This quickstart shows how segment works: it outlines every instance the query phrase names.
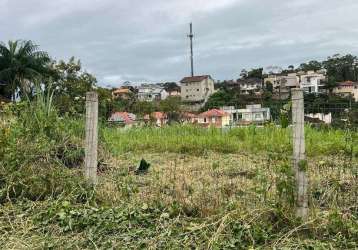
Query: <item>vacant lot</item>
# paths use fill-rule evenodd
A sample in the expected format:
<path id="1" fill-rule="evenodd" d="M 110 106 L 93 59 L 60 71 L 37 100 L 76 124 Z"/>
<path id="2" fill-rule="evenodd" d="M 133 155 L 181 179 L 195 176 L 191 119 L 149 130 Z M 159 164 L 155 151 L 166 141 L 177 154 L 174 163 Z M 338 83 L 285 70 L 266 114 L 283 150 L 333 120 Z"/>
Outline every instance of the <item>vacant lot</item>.
<path id="1" fill-rule="evenodd" d="M 310 219 L 304 224 L 293 217 L 294 195 L 293 175 L 291 169 L 291 131 L 274 126 L 241 128 L 228 131 L 210 130 L 184 126 L 173 126 L 160 129 L 152 128 L 142 128 L 127 130 L 101 127 L 99 184 L 94 190 L 81 179 L 81 166 L 83 131 L 82 121 L 54 119 L 47 122 L 30 126 L 20 118 L 3 124 L 1 130 L 2 155 L 0 244 L 5 248 L 112 248 L 216 249 L 281 248 L 332 249 L 340 248 L 353 249 L 358 246 L 357 165 L 356 133 L 339 130 L 318 130 L 306 127 L 306 136 L 310 181 Z M 136 170 L 142 158 L 151 164 L 147 172 L 137 174 Z"/>

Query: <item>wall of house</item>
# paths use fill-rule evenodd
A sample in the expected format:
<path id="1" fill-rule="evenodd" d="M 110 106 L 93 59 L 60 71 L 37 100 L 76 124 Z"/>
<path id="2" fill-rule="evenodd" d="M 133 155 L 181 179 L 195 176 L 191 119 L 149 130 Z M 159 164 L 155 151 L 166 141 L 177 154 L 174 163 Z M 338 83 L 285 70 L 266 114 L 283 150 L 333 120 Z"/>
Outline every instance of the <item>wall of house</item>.
<path id="1" fill-rule="evenodd" d="M 214 93 L 214 81 L 211 79 L 206 79 L 200 82 L 182 83 L 181 86 L 181 97 L 183 101 L 206 101 L 209 96 Z"/>
<path id="2" fill-rule="evenodd" d="M 209 126 L 210 127 L 223 128 L 221 127 L 229 126 L 230 124 L 230 115 L 225 115 L 227 116 L 219 117 L 199 117 L 198 119 L 198 123 L 201 124 L 205 124 Z"/>
<path id="3" fill-rule="evenodd" d="M 322 74 L 317 73 L 313 72 L 307 72 L 309 73 L 300 76 L 300 87 L 304 89 L 305 92 L 313 93 L 317 93 L 320 92 L 320 87 L 324 86 L 323 85 L 321 82 L 325 80 L 325 76 Z"/>
<path id="4" fill-rule="evenodd" d="M 333 93 L 338 94 L 344 95 L 348 95 L 348 94 L 352 95 L 355 101 L 358 102 L 358 85 L 355 85 L 351 86 L 339 86 L 333 89 Z"/>
<path id="5" fill-rule="evenodd" d="M 161 92 L 161 100 L 165 100 L 169 95 L 169 93 L 165 90 L 163 89 Z"/>
<path id="6" fill-rule="evenodd" d="M 231 125 L 230 124 L 230 115 L 226 115 L 228 116 L 223 116 L 222 119 L 222 123 L 221 121 L 222 127 L 223 127 Z"/>
<path id="7" fill-rule="evenodd" d="M 203 99 L 203 86 L 202 82 L 192 82 L 190 83 L 182 83 L 181 86 L 181 97 L 183 101 L 202 101 Z"/>
<path id="8" fill-rule="evenodd" d="M 286 76 L 283 76 L 282 79 L 284 79 L 284 85 L 287 87 L 295 87 L 299 86 L 299 79 L 297 75 L 295 74 L 297 73 L 290 73 Z"/>
<path id="9" fill-rule="evenodd" d="M 138 93 L 138 99 L 141 101 L 148 101 L 163 100 L 167 98 L 169 94 L 168 93 L 168 92 L 163 89 L 162 90 L 158 89 L 148 88 L 142 88 Z"/>
<path id="10" fill-rule="evenodd" d="M 278 88 L 281 84 L 281 82 L 282 76 L 278 76 L 270 75 L 269 77 L 265 78 L 264 79 L 264 84 L 266 84 L 266 82 L 270 82 L 273 86 L 273 88 Z"/>

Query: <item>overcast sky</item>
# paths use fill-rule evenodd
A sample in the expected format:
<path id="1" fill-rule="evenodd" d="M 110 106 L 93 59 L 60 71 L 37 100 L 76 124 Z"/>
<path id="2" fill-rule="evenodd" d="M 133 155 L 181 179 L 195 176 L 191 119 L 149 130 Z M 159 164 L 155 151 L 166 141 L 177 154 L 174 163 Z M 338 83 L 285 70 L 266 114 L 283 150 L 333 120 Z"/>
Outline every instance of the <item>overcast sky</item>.
<path id="1" fill-rule="evenodd" d="M 214 79 L 234 79 L 239 77 L 241 69 L 274 65 L 286 67 L 291 64 L 297 65 L 301 62 L 313 59 L 321 60 L 336 53 L 347 53 L 358 54 L 358 0 L 352 0 L 149 0 L 0 0 L 0 41 L 20 39 L 32 40 L 56 59 L 67 59 L 72 56 L 80 59 L 84 68 L 96 76 L 100 84 L 116 86 L 126 81 L 177 81 L 190 74 L 188 33 L 189 22 L 193 22 L 195 36 L 194 40 L 195 74 L 211 74 Z"/>

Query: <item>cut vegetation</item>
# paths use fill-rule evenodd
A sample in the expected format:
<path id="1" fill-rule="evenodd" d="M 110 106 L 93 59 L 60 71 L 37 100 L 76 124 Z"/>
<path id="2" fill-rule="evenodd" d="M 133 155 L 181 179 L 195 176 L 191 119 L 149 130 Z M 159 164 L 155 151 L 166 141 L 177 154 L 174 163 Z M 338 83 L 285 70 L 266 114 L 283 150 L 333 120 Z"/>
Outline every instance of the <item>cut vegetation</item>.
<path id="1" fill-rule="evenodd" d="M 310 177 L 310 216 L 305 224 L 294 217 L 294 180 L 291 168 L 291 128 L 282 129 L 275 126 L 236 128 L 225 132 L 215 129 L 204 129 L 188 126 L 169 126 L 161 129 L 153 128 L 141 128 L 122 130 L 101 125 L 100 140 L 99 184 L 94 188 L 84 182 L 81 169 L 83 158 L 83 121 L 58 117 L 55 110 L 49 109 L 48 99 L 39 98 L 30 105 L 7 105 L 2 113 L 0 127 L 0 194 L 1 200 L 0 245 L 6 249 L 34 249 L 43 248 L 66 249 L 126 248 L 133 249 L 265 249 L 270 248 L 285 249 L 354 249 L 358 247 L 358 216 L 357 197 L 358 191 L 357 132 L 329 129 L 322 130 L 306 127 L 306 138 L 308 161 L 307 171 Z M 138 174 L 138 165 L 143 158 L 150 167 Z"/>

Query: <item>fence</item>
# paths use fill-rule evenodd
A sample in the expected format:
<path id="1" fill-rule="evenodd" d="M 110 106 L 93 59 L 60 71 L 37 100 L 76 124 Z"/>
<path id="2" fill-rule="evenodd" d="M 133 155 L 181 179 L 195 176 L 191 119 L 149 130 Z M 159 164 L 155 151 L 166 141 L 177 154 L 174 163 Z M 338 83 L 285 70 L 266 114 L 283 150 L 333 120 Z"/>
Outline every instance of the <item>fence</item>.
<path id="1" fill-rule="evenodd" d="M 121 155 L 132 154 L 136 159 L 145 158 L 150 162 L 154 162 L 155 166 L 150 177 L 146 178 L 145 187 L 140 185 L 136 187 L 141 190 L 142 199 L 153 197 L 169 203 L 175 201 L 188 209 L 193 209 L 204 215 L 220 207 L 229 205 L 233 200 L 242 204 L 247 208 L 276 203 L 294 206 L 298 202 L 298 216 L 305 217 L 305 212 L 301 212 L 302 208 L 310 208 L 312 214 L 318 209 L 334 208 L 349 209 L 356 206 L 355 201 L 358 194 L 358 165 L 354 148 L 354 140 L 349 141 L 350 129 L 344 136 L 340 131 L 337 138 L 324 138 L 324 136 L 333 136 L 328 132 L 317 132 L 310 130 L 313 135 L 308 138 L 309 155 L 306 162 L 303 132 L 302 102 L 298 105 L 294 103 L 291 108 L 294 134 L 293 138 L 290 130 L 284 130 L 276 127 L 256 129 L 255 127 L 241 128 L 235 128 L 226 132 L 218 130 L 207 130 L 184 127 L 166 128 L 134 128 L 125 129 L 113 127 L 107 129 L 107 137 L 113 137 L 106 145 L 112 145 L 114 150 L 120 153 L 116 156 L 128 164 L 126 155 L 123 159 Z M 347 108 L 350 113 L 357 106 L 348 106 L 344 104 L 332 106 L 313 106 L 305 105 L 305 115 L 330 112 L 333 120 L 341 120 L 347 117 Z M 325 146 L 326 139 L 330 140 L 331 146 L 338 149 L 330 149 L 330 145 L 316 148 L 323 153 L 314 155 L 314 143 L 321 143 Z M 284 106 L 280 105 L 270 109 L 278 111 L 271 114 L 280 114 Z M 135 172 L 128 170 L 128 176 Z M 296 152 L 292 157 L 292 147 Z M 129 176 L 125 181 L 132 180 Z M 261 142 L 264 137 L 267 141 Z M 281 144 L 280 140 L 286 141 Z"/>

